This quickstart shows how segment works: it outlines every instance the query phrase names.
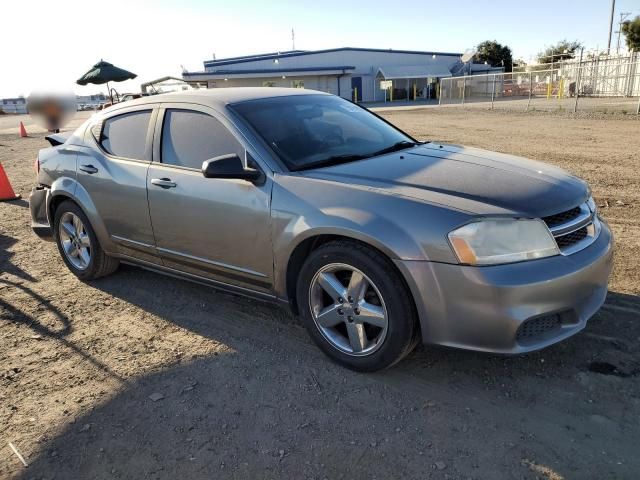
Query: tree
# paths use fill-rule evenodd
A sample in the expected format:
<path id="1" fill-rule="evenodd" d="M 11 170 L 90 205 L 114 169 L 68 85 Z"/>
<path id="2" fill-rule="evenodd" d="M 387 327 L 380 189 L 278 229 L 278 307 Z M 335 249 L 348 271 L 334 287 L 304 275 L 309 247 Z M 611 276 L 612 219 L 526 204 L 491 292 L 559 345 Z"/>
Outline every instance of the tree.
<path id="1" fill-rule="evenodd" d="M 567 59 L 574 58 L 576 50 L 582 48 L 582 44 L 577 41 L 568 41 L 565 39 L 552 46 L 548 47 L 542 52 L 538 53 L 538 63 L 555 63 Z"/>
<path id="2" fill-rule="evenodd" d="M 507 72 L 511 72 L 513 62 L 511 49 L 507 46 L 504 46 L 494 40 L 492 41 L 484 41 L 477 46 L 477 52 L 475 56 L 475 60 L 481 63 L 485 62 L 493 67 L 504 67 Z"/>
<path id="3" fill-rule="evenodd" d="M 640 16 L 636 16 L 634 20 L 630 21 L 623 22 L 621 30 L 626 38 L 626 43 L 629 50 L 640 51 Z"/>
<path id="4" fill-rule="evenodd" d="M 522 58 L 518 58 L 513 60 L 513 67 L 516 68 L 522 68 L 527 66 L 527 62 Z"/>

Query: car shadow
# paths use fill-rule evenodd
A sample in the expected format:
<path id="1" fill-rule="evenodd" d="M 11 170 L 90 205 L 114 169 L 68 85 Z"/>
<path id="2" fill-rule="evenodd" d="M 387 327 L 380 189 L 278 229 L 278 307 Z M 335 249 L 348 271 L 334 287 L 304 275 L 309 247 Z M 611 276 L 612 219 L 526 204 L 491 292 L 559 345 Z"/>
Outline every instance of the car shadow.
<path id="1" fill-rule="evenodd" d="M 14 254 L 9 251 L 12 246 L 17 243 L 16 239 L 7 235 L 0 233 L 0 273 L 6 273 L 30 282 L 34 282 L 36 280 L 31 275 L 14 264 L 11 260 Z"/>
<path id="2" fill-rule="evenodd" d="M 630 363 L 638 357 L 640 296 L 611 292 L 606 305 L 579 335 L 546 350 L 526 356 L 504 357 L 423 346 L 395 368 L 375 374 L 356 374 L 332 363 L 313 345 L 298 322 L 281 308 L 124 265 L 116 275 L 92 283 L 94 287 L 188 330 L 230 346 L 228 353 L 199 357 L 129 381 L 114 397 L 88 412 L 49 441 L 20 478 L 54 475 L 58 478 L 302 478 L 421 478 L 444 468 L 452 478 L 533 478 L 534 467 L 562 476 L 631 476 L 640 466 L 633 452 L 635 442 L 622 442 L 619 431 L 594 423 L 575 421 L 599 409 L 579 397 L 618 387 L 605 379 L 612 377 L 622 382 L 639 374 Z M 593 464 L 593 459 L 608 442 L 627 463 L 615 465 Z M 615 366 L 610 372 L 596 372 L 589 367 L 598 360 Z M 563 389 L 563 394 L 548 398 L 553 389 Z M 580 449 L 576 449 L 570 438 L 580 438 Z"/>
<path id="3" fill-rule="evenodd" d="M 6 235 L 0 234 L 0 284 L 0 325 L 4 322 L 10 322 L 24 325 L 32 331 L 34 338 L 43 339 L 52 339 L 81 357 L 100 369 L 106 372 L 116 380 L 123 381 L 120 377 L 101 362 L 66 338 L 74 331 L 70 319 L 48 299 L 36 292 L 30 285 L 38 280 L 12 262 L 13 253 L 8 250 L 18 241 Z M 34 304 L 38 305 L 40 311 L 38 317 L 26 312 L 12 303 L 2 294 L 2 290 L 11 289 L 21 292 L 32 299 Z"/>
<path id="4" fill-rule="evenodd" d="M 11 200 L 5 200 L 6 203 L 10 205 L 17 206 L 24 208 L 29 208 L 29 202 L 23 198 L 20 198 L 22 197 Z"/>

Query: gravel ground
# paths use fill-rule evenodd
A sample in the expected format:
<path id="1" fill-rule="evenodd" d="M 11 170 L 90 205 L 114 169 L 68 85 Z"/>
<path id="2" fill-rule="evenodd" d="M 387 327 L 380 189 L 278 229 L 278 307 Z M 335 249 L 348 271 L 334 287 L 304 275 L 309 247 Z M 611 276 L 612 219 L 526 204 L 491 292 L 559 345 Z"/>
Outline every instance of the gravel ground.
<path id="1" fill-rule="evenodd" d="M 560 344 L 527 356 L 507 358 L 438 348 L 421 348 L 393 369 L 370 375 L 357 374 L 331 364 L 313 345 L 296 319 L 278 308 L 132 267 L 123 267 L 114 275 L 86 285 L 66 271 L 53 244 L 41 242 L 30 230 L 27 201 L 0 203 L 0 478 L 114 479 L 153 478 L 391 478 L 510 479 L 637 478 L 640 471 L 640 260 L 640 123 L 635 119 L 595 119 L 446 109 L 386 111 L 382 115 L 418 137 L 471 145 L 532 157 L 564 167 L 588 180 L 616 236 L 617 252 L 607 303 L 580 334 Z M 0 158 L 16 190 L 26 196 L 33 182 L 32 164 L 38 149 L 46 145 L 40 132 L 22 140 L 14 133 L 0 133 Z M 30 466 L 25 468 L 7 443 L 12 442 Z"/>

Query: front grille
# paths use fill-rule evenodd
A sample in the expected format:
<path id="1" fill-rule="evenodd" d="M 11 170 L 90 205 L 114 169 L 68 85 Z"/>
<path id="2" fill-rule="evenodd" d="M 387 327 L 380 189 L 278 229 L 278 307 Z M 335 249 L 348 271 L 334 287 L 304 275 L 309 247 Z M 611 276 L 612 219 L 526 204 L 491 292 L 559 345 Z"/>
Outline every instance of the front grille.
<path id="1" fill-rule="evenodd" d="M 562 323 L 560 314 L 554 314 L 550 315 L 546 315 L 524 321 L 520 326 L 517 332 L 516 338 L 519 343 L 524 344 L 536 342 L 552 336 L 561 328 L 561 323 Z"/>
<path id="2" fill-rule="evenodd" d="M 586 226 L 584 227 L 565 235 L 557 237 L 556 240 L 559 248 L 561 249 L 569 247 L 581 241 L 586 238 L 588 234 L 588 230 Z"/>
<path id="3" fill-rule="evenodd" d="M 594 241 L 596 233 L 596 228 L 593 224 L 597 221 L 594 214 L 590 209 L 587 203 L 562 212 L 541 218 L 547 225 L 555 239 L 561 252 L 566 255 L 574 253 L 584 248 L 589 244 L 589 238 Z"/>
<path id="4" fill-rule="evenodd" d="M 580 205 L 574 208 L 560 213 L 545 217 L 542 219 L 548 226 L 550 228 L 563 224 L 572 220 L 579 216 L 581 212 Z"/>

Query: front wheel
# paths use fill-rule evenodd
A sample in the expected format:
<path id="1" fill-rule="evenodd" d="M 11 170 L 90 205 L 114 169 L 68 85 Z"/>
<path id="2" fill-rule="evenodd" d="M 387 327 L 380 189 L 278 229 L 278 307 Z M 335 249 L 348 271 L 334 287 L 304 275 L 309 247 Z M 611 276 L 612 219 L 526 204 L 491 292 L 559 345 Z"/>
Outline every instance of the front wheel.
<path id="1" fill-rule="evenodd" d="M 379 252 L 359 243 L 344 241 L 336 241 L 324 245 L 312 252 L 302 267 L 297 286 L 297 301 L 302 320 L 313 339 L 326 354 L 344 366 L 359 371 L 374 371 L 391 366 L 408 354 L 415 344 L 417 329 L 415 309 L 402 279 L 388 259 Z"/>

